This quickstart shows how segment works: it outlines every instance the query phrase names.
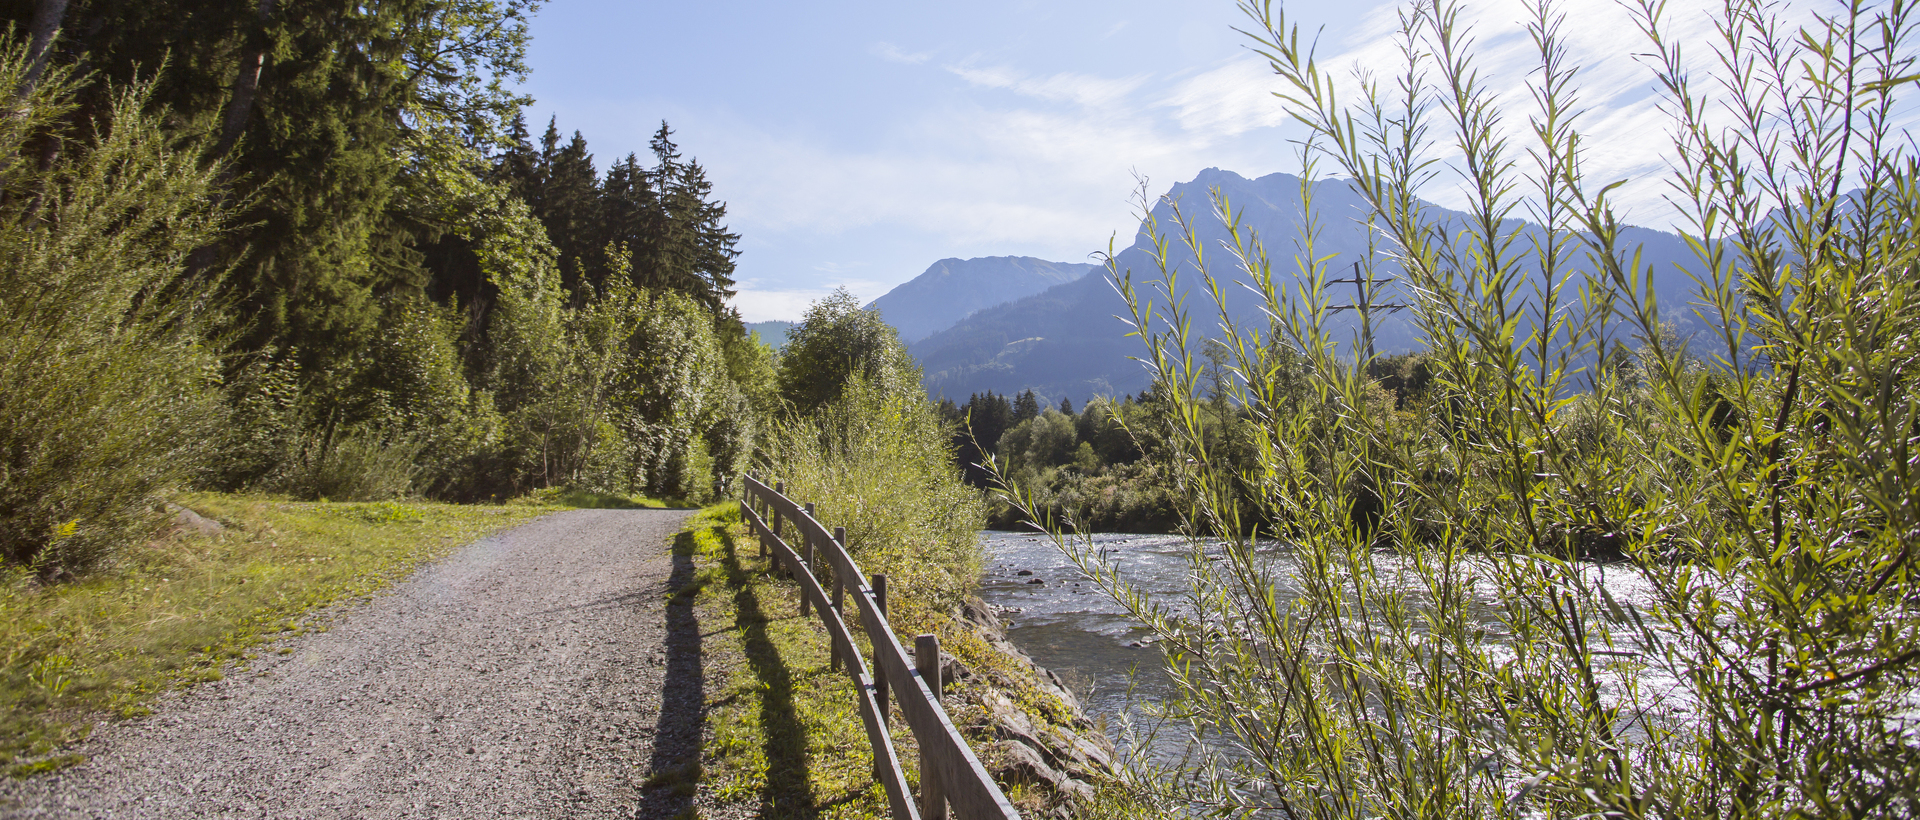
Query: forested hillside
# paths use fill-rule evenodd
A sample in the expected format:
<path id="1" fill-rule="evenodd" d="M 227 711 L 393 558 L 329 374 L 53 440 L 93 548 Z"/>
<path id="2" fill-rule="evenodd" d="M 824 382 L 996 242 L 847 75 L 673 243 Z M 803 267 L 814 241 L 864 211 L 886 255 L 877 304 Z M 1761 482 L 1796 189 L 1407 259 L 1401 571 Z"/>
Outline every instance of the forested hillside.
<path id="1" fill-rule="evenodd" d="M 550 120 L 534 138 L 523 115 L 530 0 L 428 0 L 376 3 L 40 0 L 9 3 L 1 78 L 20 112 L 0 128 L 8 158 L 0 199 L 0 239 L 8 307 L 0 349 L 0 554 L 52 575 L 86 566 L 154 517 L 160 491 L 191 486 L 342 500 L 419 494 L 456 500 L 511 496 L 556 485 L 699 500 L 723 489 L 743 466 L 758 426 L 776 402 L 772 351 L 752 339 L 729 307 L 737 239 L 706 171 L 661 123 L 647 157 L 625 156 L 599 172 L 585 137 Z"/>

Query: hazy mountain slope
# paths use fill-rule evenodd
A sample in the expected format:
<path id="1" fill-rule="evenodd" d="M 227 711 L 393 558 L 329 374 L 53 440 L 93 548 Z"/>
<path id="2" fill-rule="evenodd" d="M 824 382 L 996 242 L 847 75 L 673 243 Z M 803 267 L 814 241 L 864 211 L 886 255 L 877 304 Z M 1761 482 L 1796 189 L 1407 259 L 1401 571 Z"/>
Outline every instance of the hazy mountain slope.
<path id="1" fill-rule="evenodd" d="M 911 345 L 931 394 L 963 401 L 973 393 L 988 390 L 1008 394 L 1031 388 L 1052 403 L 1064 396 L 1079 404 L 1094 395 L 1138 392 L 1151 382 L 1141 364 L 1128 358 L 1146 353 L 1141 339 L 1125 337 L 1130 328 L 1113 317 L 1127 314 L 1126 306 L 1104 275 L 1096 274 L 1005 305 L 979 311 L 959 323 Z M 1253 179 L 1210 168 L 1191 181 L 1174 185 L 1169 192 L 1193 225 L 1216 275 L 1236 277 L 1227 287 L 1230 314 L 1242 324 L 1264 329 L 1260 300 L 1242 285 L 1248 282 L 1222 244 L 1229 237 L 1224 224 L 1213 215 L 1208 189 L 1217 188 L 1226 194 L 1243 227 L 1259 235 L 1283 287 L 1293 287 L 1298 268 L 1294 262 L 1302 218 L 1299 178 L 1282 173 Z M 1313 195 L 1320 235 L 1315 252 L 1332 255 L 1330 279 L 1350 276 L 1350 265 L 1368 252 L 1362 202 L 1342 180 L 1317 182 Z M 1679 236 L 1635 228 L 1627 238 L 1645 244 L 1643 263 L 1654 266 L 1662 306 L 1671 316 L 1680 313 L 1691 284 L 1673 265 L 1692 258 Z M 1183 244 L 1174 239 L 1169 255 L 1179 274 L 1179 292 L 1192 315 L 1197 335 L 1218 335 L 1218 314 Z M 1417 331 L 1405 312 L 1374 319 L 1376 348 L 1383 353 L 1407 351 L 1418 344 Z M 1118 270 L 1130 273 L 1139 288 L 1160 277 L 1144 227 L 1133 245 L 1117 257 Z M 1357 337 L 1358 318 L 1346 311 L 1331 318 L 1328 329 L 1340 340 Z M 1172 207 L 1162 200 L 1153 210 L 1162 234 L 1177 236 Z M 1378 276 L 1392 276 L 1399 270 L 1380 253 L 1376 266 Z M 1375 302 L 1406 301 L 1391 285 L 1375 296 Z M 1351 285 L 1332 285 L 1334 299 L 1350 301 Z M 1461 218 L 1460 214 L 1434 208 L 1435 218 Z M 1515 247 L 1530 247 L 1528 225 Z"/>
<path id="2" fill-rule="evenodd" d="M 899 331 L 903 341 L 914 342 L 943 329 L 974 312 L 1040 292 L 1052 286 L 1079 279 L 1098 269 L 1098 265 L 1053 262 L 1036 258 L 1003 256 L 968 259 L 947 258 L 934 263 L 923 273 L 868 304 Z"/>
<path id="3" fill-rule="evenodd" d="M 792 329 L 796 323 L 788 321 L 767 321 L 763 322 L 746 323 L 745 328 L 750 333 L 757 333 L 761 341 L 777 350 L 784 346 Z"/>

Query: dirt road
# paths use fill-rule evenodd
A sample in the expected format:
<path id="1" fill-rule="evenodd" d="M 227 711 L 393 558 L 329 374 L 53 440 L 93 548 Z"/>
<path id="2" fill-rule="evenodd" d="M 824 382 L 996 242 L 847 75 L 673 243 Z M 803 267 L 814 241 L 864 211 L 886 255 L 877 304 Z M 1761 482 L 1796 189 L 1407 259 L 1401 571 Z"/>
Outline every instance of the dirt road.
<path id="1" fill-rule="evenodd" d="M 689 558 L 672 556 L 669 541 L 686 512 L 650 510 L 563 512 L 469 545 L 371 601 L 337 613 L 331 629 L 271 644 L 242 670 L 159 701 L 149 717 L 101 727 L 81 749 L 89 761 L 51 776 L 0 784 L 0 817 L 167 818 L 436 818 L 671 817 L 692 803 L 670 777 L 649 775 L 675 771 L 698 754 L 703 702 L 698 628 L 689 607 L 669 603 L 667 595 L 691 577 Z"/>

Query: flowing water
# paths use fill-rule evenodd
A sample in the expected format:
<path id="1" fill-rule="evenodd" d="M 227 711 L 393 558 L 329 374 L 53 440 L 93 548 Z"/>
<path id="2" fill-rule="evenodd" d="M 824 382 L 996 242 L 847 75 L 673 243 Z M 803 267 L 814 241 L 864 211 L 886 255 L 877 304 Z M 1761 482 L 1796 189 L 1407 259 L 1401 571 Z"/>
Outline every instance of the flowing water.
<path id="1" fill-rule="evenodd" d="M 1118 730 L 1117 716 L 1127 713 L 1138 722 L 1145 716 L 1144 706 L 1162 701 L 1170 692 L 1161 652 L 1150 643 L 1149 633 L 1071 563 L 1050 538 L 1018 532 L 986 531 L 980 537 L 989 558 L 980 595 L 988 602 L 1006 609 L 1002 614 L 1010 640 L 1041 665 L 1059 674 L 1082 699 L 1090 717 L 1107 719 L 1110 736 Z M 1115 559 L 1125 576 L 1163 601 L 1175 600 L 1186 592 L 1190 564 L 1188 544 L 1183 537 L 1164 535 L 1098 534 L 1094 542 Z M 1179 737 L 1162 737 L 1154 747 L 1157 754 L 1177 754 L 1181 745 Z M 1133 685 L 1131 711 L 1127 697 L 1130 677 Z"/>
<path id="2" fill-rule="evenodd" d="M 1059 674 L 1082 699 L 1091 718 L 1107 720 L 1109 736 L 1115 736 L 1123 714 L 1142 726 L 1151 706 L 1164 700 L 1171 692 L 1162 653 L 1152 645 L 1150 633 L 1077 569 L 1048 537 L 1026 533 L 985 530 L 980 537 L 988 558 L 980 596 L 1001 608 L 1009 639 L 1041 665 Z M 1093 544 L 1113 559 L 1123 576 L 1162 604 L 1177 607 L 1187 593 L 1194 562 L 1186 538 L 1172 535 L 1096 534 Z M 1652 594 L 1635 574 L 1594 565 L 1585 568 L 1591 582 L 1606 587 L 1617 600 L 1647 602 Z M 1180 726 L 1161 733 L 1151 747 L 1152 757 L 1164 760 L 1179 756 L 1186 741 Z M 1501 630 L 1496 606 L 1487 600 L 1486 623 L 1495 642 Z M 1269 554 L 1279 561 L 1289 560 L 1286 551 L 1277 548 Z M 1658 681 L 1656 688 L 1671 689 L 1673 681 Z M 1400 559 L 1382 555 L 1378 560 L 1389 563 Z"/>

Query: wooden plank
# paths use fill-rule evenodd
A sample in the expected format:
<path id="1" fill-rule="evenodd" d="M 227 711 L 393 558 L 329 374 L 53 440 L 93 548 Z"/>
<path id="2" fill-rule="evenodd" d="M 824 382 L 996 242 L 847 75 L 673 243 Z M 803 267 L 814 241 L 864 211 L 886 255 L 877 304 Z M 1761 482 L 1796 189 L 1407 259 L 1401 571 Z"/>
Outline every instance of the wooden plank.
<path id="1" fill-rule="evenodd" d="M 921 816 L 915 807 L 910 790 L 904 779 L 904 771 L 893 748 L 891 738 L 885 722 L 881 720 L 874 696 L 874 682 L 864 671 L 856 669 L 853 676 L 856 686 L 859 710 L 874 753 L 877 773 L 886 789 L 894 817 L 920 820 Z"/>
<path id="2" fill-rule="evenodd" d="M 832 609 L 826 605 L 827 597 L 817 580 L 807 572 L 796 572 L 795 577 L 801 583 L 803 597 L 813 600 L 823 626 L 829 632 L 830 640 L 842 657 L 849 659 L 849 669 L 864 670 L 865 660 L 852 640 L 850 631 L 846 625 Z M 774 541 L 774 550 L 781 560 L 791 566 L 799 566 L 799 558 L 784 542 Z"/>
<path id="3" fill-rule="evenodd" d="M 960 735 L 924 680 L 907 660 L 905 651 L 884 620 L 880 619 L 869 594 L 864 589 L 855 595 L 876 661 L 885 672 L 892 690 L 924 757 L 930 757 L 946 788 L 946 797 L 956 815 L 965 818 L 1019 818 L 1018 812 L 986 771 L 971 748 Z"/>

